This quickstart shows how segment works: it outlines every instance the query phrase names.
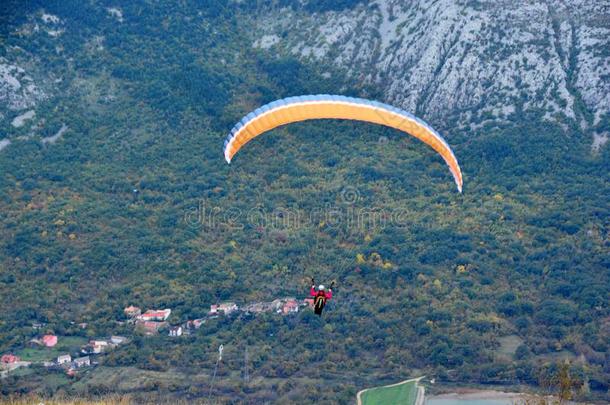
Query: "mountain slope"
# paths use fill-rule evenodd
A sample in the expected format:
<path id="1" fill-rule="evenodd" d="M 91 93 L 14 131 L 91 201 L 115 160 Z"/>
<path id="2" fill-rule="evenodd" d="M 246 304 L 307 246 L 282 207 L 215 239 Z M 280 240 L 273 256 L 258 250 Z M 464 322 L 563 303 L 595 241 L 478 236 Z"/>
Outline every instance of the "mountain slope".
<path id="1" fill-rule="evenodd" d="M 524 68 L 516 57 L 503 76 L 483 67 L 504 63 L 489 42 L 496 34 L 477 20 L 481 15 L 509 15 L 494 3 L 471 2 L 459 7 L 447 2 L 413 3 L 414 24 L 393 28 L 392 12 L 405 21 L 408 10 L 383 2 L 369 7 L 361 0 L 274 1 L 266 2 L 211 0 L 128 1 L 118 4 L 112 0 L 8 1 L 8 16 L 1 13 L 0 174 L 0 353 L 21 352 L 31 339 L 48 332 L 79 340 L 124 334 L 131 342 L 99 357 L 100 367 L 71 379 L 36 367 L 1 381 L 0 395 L 30 392 L 93 396 L 116 392 L 135 394 L 140 402 L 196 401 L 207 398 L 220 343 L 225 349 L 213 395 L 220 401 L 293 403 L 299 401 L 351 403 L 359 388 L 387 384 L 420 371 L 443 384 L 537 385 L 541 374 L 552 371 L 557 359 L 572 359 L 574 372 L 585 377 L 581 398 L 607 400 L 610 383 L 609 332 L 610 151 L 606 145 L 591 155 L 591 133 L 608 127 L 602 102 L 585 103 L 585 86 L 573 66 L 584 69 L 570 49 L 567 33 L 558 36 L 565 63 L 542 64 L 538 55 Z M 457 193 L 442 159 L 424 145 L 387 128 L 355 122 L 315 121 L 281 127 L 249 143 L 230 166 L 222 158 L 222 143 L 233 124 L 256 107 L 284 96 L 315 93 L 338 93 L 400 103 L 428 119 L 447 138 L 464 171 L 464 194 Z M 211 304 L 227 300 L 240 304 L 286 296 L 304 297 L 311 276 L 324 283 L 337 279 L 336 293 L 322 319 L 305 310 L 290 318 L 273 314 L 213 319 L 184 339 L 141 336 L 124 318 L 123 307 L 172 308 L 171 325 L 206 316 Z M 525 12 L 543 16 L 550 8 L 527 4 L 513 11 L 527 28 Z M 592 19 L 566 18 L 556 32 L 590 26 Z M 560 55 L 553 40 L 532 43 L 536 54 Z M 330 35 L 344 23 L 332 47 L 316 40 L 323 25 Z M 519 55 L 522 44 L 503 34 L 504 47 Z M 589 76 L 591 92 L 606 83 L 602 73 Z M 524 75 L 536 92 L 514 83 Z M 249 366 L 250 384 L 239 377 L 243 366 Z M 536 38 L 535 33 L 523 34 L 512 25 L 511 35 Z M 590 52 L 601 54 L 606 47 L 596 43 Z M 467 52 L 462 36 L 473 40 Z"/>

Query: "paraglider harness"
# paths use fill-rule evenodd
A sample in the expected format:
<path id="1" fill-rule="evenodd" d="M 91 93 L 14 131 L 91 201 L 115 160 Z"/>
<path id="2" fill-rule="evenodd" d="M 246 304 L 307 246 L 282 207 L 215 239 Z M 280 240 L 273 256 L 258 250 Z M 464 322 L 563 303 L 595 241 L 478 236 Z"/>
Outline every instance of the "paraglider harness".
<path id="1" fill-rule="evenodd" d="M 323 310 L 329 297 L 328 298 L 325 290 L 318 290 L 314 297 L 314 301 L 313 305 L 315 314 L 321 316 Z M 336 282 L 332 281 L 329 289 L 332 293 L 332 288 L 333 288 L 335 283 Z M 315 281 L 312 277 L 311 281 L 312 283 L 312 289 L 315 289 Z"/>
<path id="2" fill-rule="evenodd" d="M 317 315 L 321 315 L 324 308 L 327 300 L 325 291 L 318 291 L 317 294 L 314 299 L 314 311 Z"/>

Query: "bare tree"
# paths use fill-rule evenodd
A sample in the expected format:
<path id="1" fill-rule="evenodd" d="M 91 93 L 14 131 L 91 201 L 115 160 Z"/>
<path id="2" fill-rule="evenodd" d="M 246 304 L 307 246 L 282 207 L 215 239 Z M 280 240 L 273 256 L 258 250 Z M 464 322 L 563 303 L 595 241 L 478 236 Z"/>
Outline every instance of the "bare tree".
<path id="1" fill-rule="evenodd" d="M 567 361 L 560 364 L 548 367 L 540 371 L 539 376 L 539 384 L 546 392 L 548 396 L 531 396 L 518 401 L 515 405 L 563 405 L 574 398 L 574 393 L 582 387 L 583 383 L 578 377 L 570 374 L 570 363 Z"/>

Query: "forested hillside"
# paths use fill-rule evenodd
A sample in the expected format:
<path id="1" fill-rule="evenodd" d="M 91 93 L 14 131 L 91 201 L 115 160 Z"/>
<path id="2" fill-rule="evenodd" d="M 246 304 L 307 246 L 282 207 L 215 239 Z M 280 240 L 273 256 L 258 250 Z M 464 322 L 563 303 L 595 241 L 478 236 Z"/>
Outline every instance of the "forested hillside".
<path id="1" fill-rule="evenodd" d="M 549 60 L 508 62 L 504 67 L 506 82 L 495 81 L 498 71 L 469 69 L 501 49 L 469 54 L 463 46 L 486 44 L 495 34 L 512 50 L 515 26 L 477 25 L 477 13 L 503 14 L 501 3 L 472 1 L 463 6 L 470 22 L 466 42 L 455 45 L 465 59 L 427 66 L 387 36 L 409 32 L 408 24 L 380 30 L 373 16 L 385 16 L 389 2 L 333 1 L 274 1 L 269 4 L 235 1 L 10 1 L 4 3 L 0 18 L 0 303 L 0 353 L 21 353 L 31 339 L 46 333 L 85 340 L 110 335 L 128 336 L 130 342 L 99 358 L 99 366 L 71 377 L 36 365 L 0 380 L 0 395 L 30 392 L 89 396 L 130 393 L 141 398 L 206 399 L 220 343 L 225 351 L 212 394 L 217 400 L 290 403 L 310 399 L 352 403 L 358 390 L 424 374 L 444 384 L 524 385 L 536 390 L 541 376 L 566 359 L 571 362 L 581 399 L 609 400 L 610 376 L 610 152 L 608 148 L 608 39 L 570 42 L 597 20 L 596 31 L 608 18 L 603 9 L 590 8 L 592 19 L 553 14 L 553 2 L 540 2 L 553 17 L 546 43 L 535 43 L 536 49 L 549 49 Z M 249 111 L 281 97 L 324 93 L 363 97 L 394 103 L 423 117 L 447 139 L 464 171 L 464 192 L 458 194 L 443 161 L 429 147 L 394 130 L 357 122 L 315 121 L 280 128 L 253 141 L 227 166 L 221 144 L 231 127 Z M 326 284 L 336 279 L 335 296 L 320 319 L 307 309 L 289 317 L 272 314 L 213 318 L 188 337 L 144 336 L 126 322 L 124 307 L 172 308 L 171 324 L 203 317 L 218 302 L 233 301 L 239 304 L 287 296 L 306 297 L 311 276 Z M 314 32 L 342 23 L 355 28 L 327 52 Z M 401 38 L 422 51 L 430 41 L 423 25 Z M 413 13 L 433 26 L 433 16 L 415 6 L 394 8 L 403 17 Z M 487 85 L 460 93 L 450 82 L 472 84 L 480 80 Z M 589 65 L 577 59 L 588 52 L 592 55 Z M 409 75 L 398 74 L 408 65 Z"/>

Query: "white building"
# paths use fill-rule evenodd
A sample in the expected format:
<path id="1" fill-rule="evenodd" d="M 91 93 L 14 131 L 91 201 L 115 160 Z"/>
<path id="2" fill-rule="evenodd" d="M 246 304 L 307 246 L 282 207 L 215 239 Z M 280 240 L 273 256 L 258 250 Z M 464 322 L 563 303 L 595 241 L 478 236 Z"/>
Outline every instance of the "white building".
<path id="1" fill-rule="evenodd" d="M 171 327 L 169 330 L 169 336 L 176 337 L 182 336 L 183 332 L 183 330 L 181 326 L 176 326 L 178 327 Z"/>
<path id="2" fill-rule="evenodd" d="M 235 303 L 231 302 L 226 302 L 228 303 L 222 303 L 218 305 L 218 311 L 222 311 L 225 315 L 229 315 L 229 314 L 238 310 L 239 309 L 238 307 Z"/>
<path id="3" fill-rule="evenodd" d="M 65 354 L 67 355 L 62 355 L 58 356 L 57 360 L 57 364 L 61 365 L 69 363 L 72 361 L 71 355 L 69 354 Z"/>
<path id="4" fill-rule="evenodd" d="M 92 350 L 90 351 L 95 354 L 99 354 L 106 350 L 110 344 L 106 341 L 102 340 L 91 340 L 89 344 Z"/>
<path id="5" fill-rule="evenodd" d="M 282 312 L 282 308 L 284 304 L 284 300 L 282 299 L 276 299 L 271 302 L 271 308 L 278 313 L 280 313 Z"/>
<path id="6" fill-rule="evenodd" d="M 86 366 L 90 366 L 91 364 L 89 355 L 84 357 L 81 357 L 74 360 L 73 365 L 76 368 L 84 367 Z"/>
<path id="7" fill-rule="evenodd" d="M 122 336 L 111 336 L 110 340 L 112 344 L 117 345 L 123 344 L 127 342 L 127 338 Z"/>

